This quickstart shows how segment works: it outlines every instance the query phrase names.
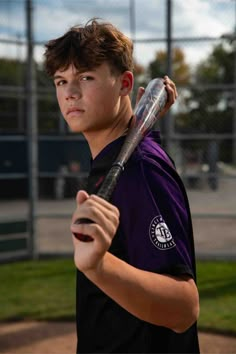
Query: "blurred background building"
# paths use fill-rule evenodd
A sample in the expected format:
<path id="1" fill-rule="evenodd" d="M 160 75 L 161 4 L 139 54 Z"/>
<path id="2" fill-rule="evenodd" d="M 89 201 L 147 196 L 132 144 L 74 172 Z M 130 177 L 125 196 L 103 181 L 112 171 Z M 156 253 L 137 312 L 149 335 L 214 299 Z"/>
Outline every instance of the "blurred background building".
<path id="1" fill-rule="evenodd" d="M 68 234 L 68 220 L 74 205 L 74 197 L 78 189 L 83 187 L 89 166 L 89 149 L 82 135 L 74 134 L 69 131 L 59 111 L 52 82 L 45 74 L 43 64 L 44 45 L 48 40 L 58 37 L 75 24 L 84 24 L 94 16 L 113 23 L 134 41 L 135 75 L 134 97 L 138 86 L 147 84 L 152 77 L 163 77 L 166 73 L 174 80 L 178 88 L 179 98 L 168 114 L 157 126 L 161 131 L 164 146 L 173 158 L 189 194 L 197 237 L 197 251 L 199 255 L 235 256 L 234 237 L 236 211 L 236 0 L 151 0 L 147 1 L 139 0 L 0 0 L 0 6 L 0 260 L 26 256 L 35 257 L 44 253 L 64 253 L 72 251 L 61 237 L 61 243 L 57 240 L 53 246 L 49 245 L 49 234 L 58 236 L 58 230 L 52 229 L 52 225 L 57 225 L 61 231 L 62 222 Z M 217 245 L 215 237 L 218 232 L 222 239 L 214 253 L 210 245 Z M 227 249 L 223 248 L 227 234 L 230 240 Z"/>

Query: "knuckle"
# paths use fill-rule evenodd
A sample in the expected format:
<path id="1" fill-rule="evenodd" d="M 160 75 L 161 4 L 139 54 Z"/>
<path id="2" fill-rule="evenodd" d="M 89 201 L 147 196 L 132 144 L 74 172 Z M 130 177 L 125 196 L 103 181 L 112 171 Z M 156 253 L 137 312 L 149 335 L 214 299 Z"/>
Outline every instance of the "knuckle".
<path id="1" fill-rule="evenodd" d="M 97 200 L 98 196 L 94 194 L 91 194 L 89 200 L 88 198 L 88 202 L 90 202 L 90 203 L 95 200 Z"/>
<path id="2" fill-rule="evenodd" d="M 92 207 L 94 204 L 93 205 L 94 201 L 93 203 L 94 198 L 91 196 L 86 200 L 86 203 L 87 207 Z"/>
<path id="3" fill-rule="evenodd" d="M 92 218 L 96 216 L 97 214 L 97 208 L 93 205 L 91 205 L 89 209 L 89 213 L 91 217 Z"/>
<path id="4" fill-rule="evenodd" d="M 110 227 L 110 232 L 112 236 L 112 238 L 115 234 L 117 230 L 118 224 L 120 224 L 116 221 L 118 220 L 112 220 L 114 221 L 110 222 L 109 229 Z"/>
<path id="5" fill-rule="evenodd" d="M 116 226 L 116 229 L 119 223 L 119 212 L 117 212 L 113 214 L 111 220 L 112 220 L 112 224 L 114 224 L 115 228 Z"/>

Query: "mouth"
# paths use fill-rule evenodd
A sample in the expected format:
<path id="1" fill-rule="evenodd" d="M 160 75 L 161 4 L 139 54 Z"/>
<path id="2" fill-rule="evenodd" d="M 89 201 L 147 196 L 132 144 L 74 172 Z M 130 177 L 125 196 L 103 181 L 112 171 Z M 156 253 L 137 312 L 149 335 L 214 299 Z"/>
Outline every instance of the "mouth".
<path id="1" fill-rule="evenodd" d="M 72 107 L 68 109 L 66 113 L 68 115 L 75 113 L 79 113 L 79 114 L 84 112 L 84 110 L 83 110 L 78 107 Z"/>

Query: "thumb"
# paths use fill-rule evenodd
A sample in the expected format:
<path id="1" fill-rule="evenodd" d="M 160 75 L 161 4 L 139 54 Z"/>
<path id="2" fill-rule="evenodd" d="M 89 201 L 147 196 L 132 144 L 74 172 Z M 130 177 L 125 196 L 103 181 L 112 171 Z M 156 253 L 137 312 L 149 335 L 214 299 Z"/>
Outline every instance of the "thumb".
<path id="1" fill-rule="evenodd" d="M 83 190 L 81 190 L 77 193 L 76 199 L 77 203 L 80 204 L 81 204 L 89 198 L 89 196 L 87 192 Z"/>

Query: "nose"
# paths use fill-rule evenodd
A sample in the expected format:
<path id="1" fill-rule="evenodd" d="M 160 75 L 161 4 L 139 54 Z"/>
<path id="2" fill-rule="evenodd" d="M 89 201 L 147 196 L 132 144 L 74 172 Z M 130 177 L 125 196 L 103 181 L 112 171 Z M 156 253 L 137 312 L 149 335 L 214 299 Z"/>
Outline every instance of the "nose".
<path id="1" fill-rule="evenodd" d="M 66 99 L 68 100 L 72 99 L 74 100 L 78 100 L 81 96 L 81 90 L 79 85 L 78 82 L 74 82 L 67 85 L 66 95 Z"/>

